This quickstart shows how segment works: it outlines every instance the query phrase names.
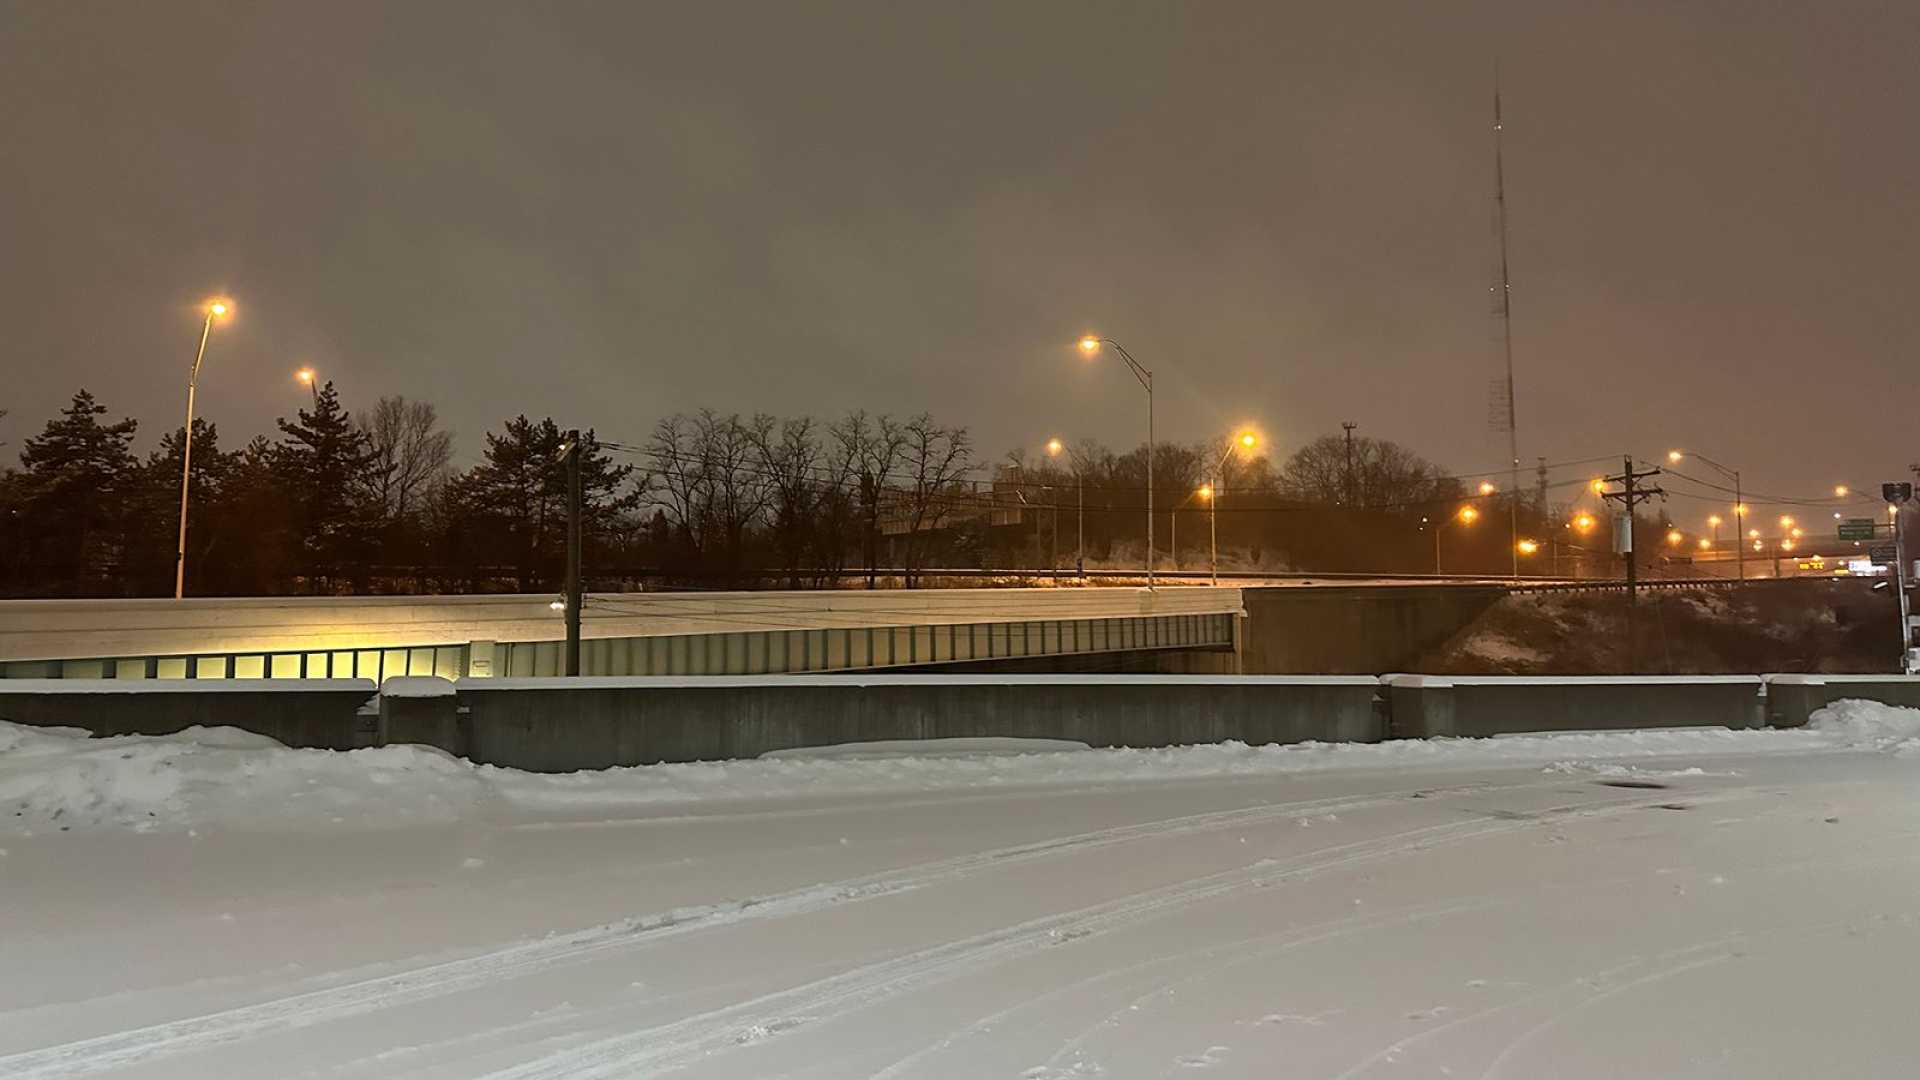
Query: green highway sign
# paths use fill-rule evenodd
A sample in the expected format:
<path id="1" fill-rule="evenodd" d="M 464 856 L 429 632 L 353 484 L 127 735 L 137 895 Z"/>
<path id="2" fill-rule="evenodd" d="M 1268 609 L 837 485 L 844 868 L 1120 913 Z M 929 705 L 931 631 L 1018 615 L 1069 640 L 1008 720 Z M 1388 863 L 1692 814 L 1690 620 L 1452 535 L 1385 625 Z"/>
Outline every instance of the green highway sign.
<path id="1" fill-rule="evenodd" d="M 1875 535 L 1876 523 L 1874 519 L 1868 518 L 1851 518 L 1840 522 L 1838 526 L 1838 538 L 1842 540 L 1872 540 Z"/>

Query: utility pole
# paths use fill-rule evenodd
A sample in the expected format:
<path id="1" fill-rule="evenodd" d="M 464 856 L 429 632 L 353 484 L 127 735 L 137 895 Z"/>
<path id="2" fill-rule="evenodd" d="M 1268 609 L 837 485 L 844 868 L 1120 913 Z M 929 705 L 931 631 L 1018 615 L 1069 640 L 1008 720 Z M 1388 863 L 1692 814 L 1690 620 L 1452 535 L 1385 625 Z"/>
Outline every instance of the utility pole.
<path id="1" fill-rule="evenodd" d="M 1912 499 L 1914 485 L 1910 482 L 1890 482 L 1883 485 L 1883 496 L 1892 509 L 1895 563 L 1895 569 L 1891 583 L 1898 596 L 1899 635 L 1900 649 L 1898 670 L 1904 674 L 1915 674 L 1913 639 L 1907 576 L 1910 566 L 1904 540 L 1901 510 Z"/>
<path id="2" fill-rule="evenodd" d="M 1635 473 L 1630 456 L 1623 456 L 1623 470 L 1621 475 L 1604 478 L 1606 484 L 1623 484 L 1623 491 L 1600 493 L 1603 500 L 1619 502 L 1623 509 L 1624 531 L 1616 531 L 1616 550 L 1625 555 L 1625 576 L 1630 604 L 1637 600 L 1637 580 L 1636 563 L 1633 547 L 1633 516 L 1638 504 L 1657 496 L 1664 497 L 1665 493 L 1662 488 L 1637 486 L 1637 482 L 1660 474 L 1661 470 L 1655 467 Z"/>
<path id="3" fill-rule="evenodd" d="M 566 618 L 566 675 L 577 676 L 581 674 L 581 610 L 583 605 L 582 568 L 582 490 L 580 454 L 580 432 L 576 429 L 566 433 L 563 451 L 566 469 L 568 534 L 567 545 L 565 614 Z"/>
<path id="4" fill-rule="evenodd" d="M 1537 460 L 1536 481 L 1536 512 L 1544 522 L 1547 515 L 1548 481 L 1549 473 L 1546 456 L 1539 456 Z"/>
<path id="5" fill-rule="evenodd" d="M 1085 578 L 1084 517 L 1084 474 L 1076 462 L 1077 507 L 1076 512 L 1076 569 L 1079 577 Z"/>
<path id="6" fill-rule="evenodd" d="M 1606 484 L 1622 484 L 1620 492 L 1601 491 L 1602 500 L 1619 502 L 1623 509 L 1616 521 L 1615 550 L 1624 555 L 1627 596 L 1627 638 L 1629 671 L 1635 666 L 1635 609 L 1637 605 L 1637 575 L 1633 539 L 1635 509 L 1639 503 L 1657 496 L 1664 497 L 1665 491 L 1658 487 L 1642 487 L 1636 482 L 1661 474 L 1657 467 L 1636 473 L 1630 455 L 1624 455 L 1622 475 L 1603 478 Z"/>
<path id="7" fill-rule="evenodd" d="M 1356 422 L 1343 420 L 1342 425 L 1345 435 L 1345 450 L 1344 495 L 1348 509 L 1352 509 L 1356 501 L 1353 433 L 1357 426 Z"/>

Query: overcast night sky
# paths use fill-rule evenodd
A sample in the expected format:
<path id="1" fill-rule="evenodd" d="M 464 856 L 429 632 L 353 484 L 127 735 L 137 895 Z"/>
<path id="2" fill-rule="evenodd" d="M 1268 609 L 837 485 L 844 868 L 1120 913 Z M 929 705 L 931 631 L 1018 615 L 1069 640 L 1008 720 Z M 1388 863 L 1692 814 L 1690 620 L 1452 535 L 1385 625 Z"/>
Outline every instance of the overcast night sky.
<path id="1" fill-rule="evenodd" d="M 210 346 L 200 408 L 233 446 L 306 401 L 290 372 L 311 363 L 355 406 L 395 393 L 435 401 L 469 461 L 500 418 L 524 411 L 637 442 L 661 414 L 705 406 L 741 412 L 923 411 L 971 427 L 985 458 L 1059 434 L 1130 445 L 1143 437 L 1142 395 L 1116 362 L 1083 363 L 1071 343 L 1088 329 L 1119 339 L 1158 373 L 1160 437 L 1191 441 L 1252 419 L 1284 450 L 1351 419 L 1461 472 L 1501 467 L 1505 439 L 1488 431 L 1492 67 L 1504 75 L 1521 455 L 1558 461 L 1689 445 L 1744 469 L 1750 489 L 1800 495 L 1897 478 L 1920 453 L 1910 418 L 1920 304 L 1915 302 L 1919 4 L 908 4 L 88 3 L 0 0 L 0 223 L 7 457 L 81 386 L 142 421 L 142 449 L 178 420 L 202 296 L 230 291 L 240 315 Z"/>

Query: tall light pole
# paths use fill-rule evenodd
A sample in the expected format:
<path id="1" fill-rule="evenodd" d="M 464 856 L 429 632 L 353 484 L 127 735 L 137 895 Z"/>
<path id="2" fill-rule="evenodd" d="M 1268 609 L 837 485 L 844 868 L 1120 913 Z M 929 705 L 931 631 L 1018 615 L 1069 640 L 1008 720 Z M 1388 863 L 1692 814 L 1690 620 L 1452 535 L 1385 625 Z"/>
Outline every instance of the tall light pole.
<path id="1" fill-rule="evenodd" d="M 308 387 L 311 393 L 314 405 L 318 408 L 318 399 L 317 378 L 315 370 L 310 367 L 303 367 L 295 373 L 295 379 Z"/>
<path id="2" fill-rule="evenodd" d="M 1470 505 L 1461 507 L 1455 514 L 1444 520 L 1434 523 L 1434 555 L 1436 576 L 1442 574 L 1440 541 L 1441 533 L 1446 526 L 1456 521 L 1464 525 L 1471 525 L 1480 515 L 1480 510 Z M 1516 545 L 1515 558 L 1518 558 L 1518 549 Z"/>
<path id="3" fill-rule="evenodd" d="M 1253 432 L 1243 432 L 1229 443 L 1215 466 L 1212 482 L 1209 487 L 1210 576 L 1212 585 L 1218 586 L 1217 545 L 1217 505 L 1224 491 L 1224 467 L 1236 448 L 1251 450 L 1258 445 L 1258 438 Z"/>
<path id="4" fill-rule="evenodd" d="M 1084 557 L 1084 475 L 1079 463 L 1077 455 L 1068 455 L 1076 481 L 1076 573 L 1083 578 L 1085 574 Z M 1049 456 L 1057 458 L 1067 450 L 1061 438 L 1053 437 L 1046 443 L 1046 451 Z M 1056 525 L 1055 543 L 1057 547 L 1057 506 L 1055 511 Z"/>
<path id="5" fill-rule="evenodd" d="M 1150 589 L 1155 585 L 1154 555 L 1153 474 L 1155 453 L 1153 413 L 1153 374 L 1136 360 L 1122 345 L 1112 339 L 1089 335 L 1080 339 L 1079 346 L 1083 353 L 1090 357 L 1098 354 L 1103 345 L 1109 346 L 1123 358 L 1147 395 L 1148 433 L 1146 471 L 1146 564 L 1147 584 Z"/>
<path id="6" fill-rule="evenodd" d="M 183 431 L 183 467 L 176 562 L 175 600 L 183 599 L 184 594 L 185 546 L 187 527 L 192 431 L 197 381 L 212 326 L 217 319 L 224 319 L 231 310 L 231 301 L 220 297 L 207 302 L 204 308 L 203 330 L 190 371 L 185 424 Z"/>
<path id="7" fill-rule="evenodd" d="M 1696 452 L 1676 450 L 1669 450 L 1667 457 L 1670 464 L 1677 464 L 1690 457 L 1708 465 L 1733 482 L 1734 486 L 1735 501 L 1733 506 L 1734 520 L 1733 532 L 1738 536 L 1741 523 L 1749 511 L 1743 501 L 1740 472 Z M 1737 571 L 1737 580 L 1744 580 L 1745 544 L 1735 544 Z"/>
<path id="8" fill-rule="evenodd" d="M 1211 504 L 1215 496 L 1215 491 L 1210 483 L 1206 483 L 1191 493 L 1170 511 L 1170 550 L 1174 569 L 1177 573 L 1180 569 L 1177 546 L 1177 513 L 1184 508 L 1195 498 L 1201 498 Z"/>

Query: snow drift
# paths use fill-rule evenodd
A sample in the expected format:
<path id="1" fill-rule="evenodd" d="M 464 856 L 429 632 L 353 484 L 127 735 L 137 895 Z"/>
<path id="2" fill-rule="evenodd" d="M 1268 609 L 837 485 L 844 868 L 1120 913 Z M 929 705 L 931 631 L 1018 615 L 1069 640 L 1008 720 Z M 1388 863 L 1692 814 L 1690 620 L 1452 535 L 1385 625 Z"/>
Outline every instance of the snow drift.
<path id="1" fill-rule="evenodd" d="M 1843 700 L 1816 713 L 1807 729 L 1795 731 L 1657 730 L 1352 744 L 1305 744 L 1255 747 L 1236 742 L 1175 748 L 1086 750 L 1064 744 L 1033 749 L 990 740 L 975 746 L 892 743 L 881 753 L 811 752 L 756 760 L 646 766 L 551 776 L 475 765 L 426 747 L 400 746 L 344 752 L 287 748 L 265 737 L 229 728 L 196 728 L 165 736 L 88 737 L 84 731 L 0 723 L 0 834 L 29 835 L 57 830 L 226 828 L 235 830 L 358 829 L 444 824 L 510 808 L 515 817 L 616 815 L 702 802 L 1177 781 L 1416 766 L 1469 768 L 1504 763 L 1557 764 L 1684 755 L 1857 749 L 1896 752 L 1920 751 L 1920 710 Z"/>

